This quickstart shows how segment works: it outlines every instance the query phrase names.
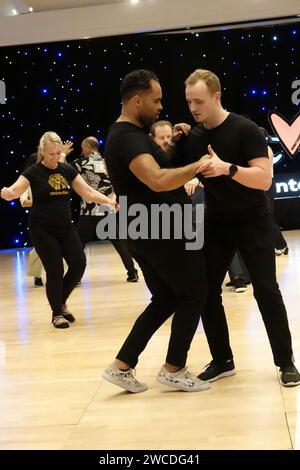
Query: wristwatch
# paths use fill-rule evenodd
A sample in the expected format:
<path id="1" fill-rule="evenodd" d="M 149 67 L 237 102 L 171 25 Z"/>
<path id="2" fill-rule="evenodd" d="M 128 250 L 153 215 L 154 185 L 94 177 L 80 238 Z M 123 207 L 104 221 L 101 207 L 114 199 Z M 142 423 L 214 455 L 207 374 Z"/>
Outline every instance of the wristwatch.
<path id="1" fill-rule="evenodd" d="M 234 165 L 236 164 L 231 164 L 229 168 L 229 170 L 228 177 L 231 178 L 236 174 L 238 170 L 238 166 Z"/>

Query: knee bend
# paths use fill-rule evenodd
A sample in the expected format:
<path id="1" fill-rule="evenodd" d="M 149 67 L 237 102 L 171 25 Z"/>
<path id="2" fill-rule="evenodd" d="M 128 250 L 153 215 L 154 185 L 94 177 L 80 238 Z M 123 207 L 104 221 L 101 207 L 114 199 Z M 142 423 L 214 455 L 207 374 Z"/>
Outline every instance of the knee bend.
<path id="1" fill-rule="evenodd" d="M 68 266 L 68 274 L 70 275 L 79 274 L 77 275 L 82 275 L 84 272 L 86 267 L 86 263 L 84 262 L 80 263 L 73 263 Z"/>

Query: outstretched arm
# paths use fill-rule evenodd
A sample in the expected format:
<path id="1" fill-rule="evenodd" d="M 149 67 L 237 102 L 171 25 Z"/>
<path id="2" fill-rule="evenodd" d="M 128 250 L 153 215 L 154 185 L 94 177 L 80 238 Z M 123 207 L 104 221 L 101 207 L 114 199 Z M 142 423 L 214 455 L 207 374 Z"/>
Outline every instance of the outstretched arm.
<path id="1" fill-rule="evenodd" d="M 9 187 L 3 187 L 1 190 L 1 197 L 6 200 L 9 201 L 16 199 L 20 197 L 22 193 L 24 193 L 28 187 L 29 187 L 30 183 L 28 179 L 21 175 L 15 183 Z"/>
<path id="2" fill-rule="evenodd" d="M 85 201 L 89 202 L 93 202 L 97 204 L 104 204 L 115 209 L 119 208 L 117 203 L 113 200 L 101 193 L 90 187 L 79 174 L 74 179 L 72 183 L 72 187 L 74 191 L 78 193 Z"/>
<path id="3" fill-rule="evenodd" d="M 178 188 L 194 178 L 199 171 L 200 164 L 199 162 L 195 162 L 184 167 L 171 169 L 161 168 L 151 154 L 141 154 L 134 158 L 130 163 L 129 168 L 136 177 L 155 192 L 169 191 Z"/>

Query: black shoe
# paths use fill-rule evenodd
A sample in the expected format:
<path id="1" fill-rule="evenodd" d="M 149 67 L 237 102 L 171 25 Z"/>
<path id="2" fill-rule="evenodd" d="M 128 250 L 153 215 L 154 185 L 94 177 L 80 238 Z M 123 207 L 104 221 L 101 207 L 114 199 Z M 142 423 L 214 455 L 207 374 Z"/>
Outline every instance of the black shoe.
<path id="1" fill-rule="evenodd" d="M 280 380 L 282 385 L 286 387 L 290 387 L 295 386 L 300 384 L 300 375 L 297 369 L 294 365 L 289 365 L 291 366 L 285 366 L 280 368 Z"/>
<path id="2" fill-rule="evenodd" d="M 138 272 L 137 270 L 132 271 L 134 272 L 128 273 L 127 282 L 138 282 L 139 279 Z"/>
<path id="3" fill-rule="evenodd" d="M 64 319 L 63 315 L 55 315 L 57 316 L 52 316 L 52 322 L 55 328 L 62 329 L 69 328 L 69 323 Z"/>
<path id="4" fill-rule="evenodd" d="M 236 293 L 241 293 L 246 291 L 247 289 L 247 285 L 242 277 L 238 277 L 233 280 L 234 289 Z"/>
<path id="5" fill-rule="evenodd" d="M 275 249 L 275 255 L 278 256 L 284 255 L 288 255 L 289 251 L 289 249 L 287 245 L 286 247 L 285 247 L 282 249 Z"/>
<path id="6" fill-rule="evenodd" d="M 34 285 L 37 286 L 43 286 L 43 283 L 42 278 L 38 277 L 35 277 L 34 280 Z"/>
<path id="7" fill-rule="evenodd" d="M 233 281 L 230 281 L 225 284 L 227 288 L 228 287 L 233 287 L 234 286 Z"/>
<path id="8" fill-rule="evenodd" d="M 233 359 L 230 359 L 225 362 L 226 363 L 218 364 L 216 362 L 212 361 L 207 365 L 205 371 L 198 375 L 198 377 L 200 380 L 212 382 L 224 377 L 227 377 L 235 374 L 235 367 Z"/>
<path id="9" fill-rule="evenodd" d="M 71 312 L 69 311 L 67 306 L 65 305 L 63 305 L 62 308 L 62 316 L 68 321 L 72 323 L 75 322 L 75 318 Z"/>

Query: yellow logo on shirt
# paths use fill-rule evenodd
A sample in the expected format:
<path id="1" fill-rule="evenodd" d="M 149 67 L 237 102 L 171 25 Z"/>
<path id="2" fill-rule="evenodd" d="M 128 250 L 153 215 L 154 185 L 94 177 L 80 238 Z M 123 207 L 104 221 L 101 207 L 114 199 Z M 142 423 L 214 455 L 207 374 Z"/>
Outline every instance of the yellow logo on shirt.
<path id="1" fill-rule="evenodd" d="M 58 174 L 54 174 L 50 176 L 48 182 L 50 185 L 50 186 L 56 190 L 70 189 L 69 188 L 69 186 L 66 180 L 62 175 Z"/>

